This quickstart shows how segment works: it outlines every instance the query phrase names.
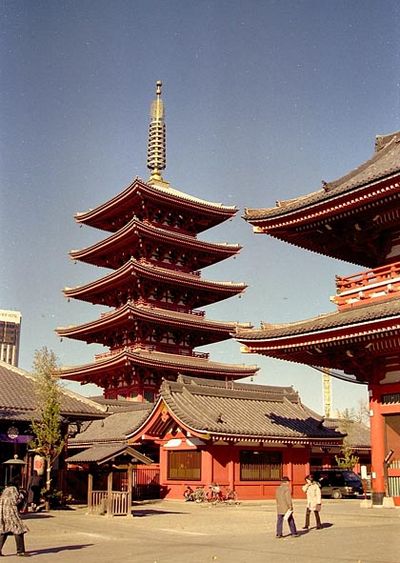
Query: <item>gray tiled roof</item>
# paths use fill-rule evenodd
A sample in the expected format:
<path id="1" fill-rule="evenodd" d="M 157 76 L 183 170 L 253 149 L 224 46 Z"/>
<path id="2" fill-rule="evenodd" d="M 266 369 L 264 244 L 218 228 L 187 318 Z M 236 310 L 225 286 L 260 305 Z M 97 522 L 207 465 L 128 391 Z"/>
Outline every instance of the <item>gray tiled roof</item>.
<path id="1" fill-rule="evenodd" d="M 289 200 L 277 202 L 277 206 L 272 208 L 245 209 L 245 219 L 251 222 L 274 217 L 283 216 L 298 209 L 306 208 L 311 205 L 328 201 L 342 194 L 352 191 L 376 181 L 399 173 L 400 169 L 400 131 L 389 135 L 377 138 L 377 150 L 371 158 L 361 165 L 344 176 L 332 182 L 324 183 L 324 188 L 300 197 Z"/>
<path id="2" fill-rule="evenodd" d="M 396 317 L 400 316 L 400 297 L 396 298 L 392 297 L 384 301 L 367 305 L 354 307 L 350 309 L 329 313 L 297 322 L 277 324 L 262 323 L 261 329 L 238 329 L 235 336 L 239 341 L 256 340 L 293 335 L 297 335 L 312 332 L 317 332 L 332 328 L 355 325 L 366 322 L 385 318 Z"/>
<path id="3" fill-rule="evenodd" d="M 346 441 L 352 448 L 364 448 L 369 449 L 371 446 L 370 428 L 361 423 L 351 420 L 329 418 L 324 420 L 324 425 L 325 427 L 337 430 L 348 435 L 347 436 Z"/>
<path id="4" fill-rule="evenodd" d="M 86 424 L 84 430 L 68 441 L 69 447 L 81 447 L 85 444 L 90 444 L 112 442 L 124 442 L 126 434 L 131 432 L 142 423 L 149 413 L 153 406 L 153 403 L 136 403 L 137 409 L 133 411 L 129 411 L 117 412 L 101 420 L 92 421 Z"/>
<path id="5" fill-rule="evenodd" d="M 108 413 L 113 414 L 118 412 L 135 411 L 140 411 L 148 409 L 148 404 L 135 401 L 124 398 L 118 399 L 112 399 L 106 398 L 102 396 L 93 396 L 89 398 L 95 402 L 105 407 Z"/>
<path id="6" fill-rule="evenodd" d="M 151 464 L 152 460 L 143 454 L 131 447 L 124 444 L 114 445 L 97 445 L 89 448 L 66 459 L 67 463 L 86 463 L 95 462 L 100 464 L 121 455 L 128 455 L 136 461 L 139 461 L 146 464 Z"/>
<path id="7" fill-rule="evenodd" d="M 33 414 L 37 407 L 34 382 L 35 382 L 34 376 L 25 371 L 0 361 L 0 417 L 15 420 L 31 420 Z M 61 414 L 64 416 L 71 416 L 84 419 L 101 418 L 105 416 L 106 412 L 105 408 L 87 398 L 62 388 L 61 397 Z"/>
<path id="8" fill-rule="evenodd" d="M 335 431 L 324 427 L 322 423 L 323 419 L 302 404 L 297 393 L 290 388 L 266 386 L 264 392 L 261 385 L 241 384 L 234 388 L 221 388 L 219 384 L 212 386 L 198 382 L 191 382 L 182 378 L 175 382 L 164 381 L 159 394 L 179 421 L 192 430 L 209 434 L 213 436 L 228 437 L 256 438 L 265 441 L 272 440 L 288 442 L 305 441 L 309 439 L 341 441 L 341 435 Z"/>

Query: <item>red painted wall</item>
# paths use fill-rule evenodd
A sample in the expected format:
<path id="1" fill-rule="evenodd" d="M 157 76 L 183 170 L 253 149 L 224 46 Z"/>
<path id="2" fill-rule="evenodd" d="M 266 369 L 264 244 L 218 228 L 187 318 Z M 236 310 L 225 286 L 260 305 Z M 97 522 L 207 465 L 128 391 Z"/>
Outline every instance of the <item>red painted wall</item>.
<path id="1" fill-rule="evenodd" d="M 166 498 L 182 499 L 186 485 L 190 485 L 194 490 L 198 485 L 207 487 L 213 482 L 218 483 L 221 487 L 234 488 L 240 500 L 253 500 L 274 499 L 276 489 L 280 482 L 279 480 L 265 481 L 240 481 L 240 474 L 239 455 L 241 449 L 249 449 L 232 446 L 211 446 L 202 450 L 202 468 L 200 481 L 167 481 L 167 450 L 161 447 L 160 458 L 160 476 L 161 484 L 166 492 Z M 309 471 L 310 448 L 295 448 L 291 447 L 274 450 L 282 452 L 283 462 L 283 475 L 290 476 L 292 487 L 293 498 L 304 498 L 304 494 L 301 489 L 305 478 Z"/>

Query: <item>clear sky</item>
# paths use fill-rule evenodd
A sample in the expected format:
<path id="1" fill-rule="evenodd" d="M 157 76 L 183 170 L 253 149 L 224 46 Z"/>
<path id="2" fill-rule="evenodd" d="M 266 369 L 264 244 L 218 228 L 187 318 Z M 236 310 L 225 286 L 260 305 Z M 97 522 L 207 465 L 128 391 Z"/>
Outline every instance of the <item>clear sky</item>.
<path id="1" fill-rule="evenodd" d="M 0 170 L 1 189 L 0 308 L 21 310 L 23 316 L 20 367 L 31 369 L 34 350 L 46 345 L 55 351 L 63 365 L 87 363 L 100 348 L 71 340 L 59 341 L 54 327 L 80 323 L 99 317 L 102 308 L 64 298 L 61 290 L 101 277 L 106 271 L 69 260 L 68 252 L 104 238 L 104 233 L 75 224 L 74 213 L 97 206 L 120 192 L 136 176 L 147 179 L 146 150 L 150 103 L 154 97 L 156 80 L 162 80 L 167 122 L 167 169 L 164 176 L 173 186 L 201 198 L 239 207 L 236 218 L 204 234 L 205 239 L 243 244 L 240 256 L 203 271 L 205 279 L 245 281 L 249 286 L 245 294 L 205 308 L 209 319 L 248 321 L 254 323 L 296 321 L 334 310 L 329 297 L 335 293 L 334 276 L 354 273 L 364 269 L 317 255 L 254 233 L 241 216 L 245 207 L 271 207 L 279 199 L 288 199 L 319 189 L 322 181 L 334 180 L 372 155 L 375 135 L 400 130 L 400 3 L 396 0 L 275 0 L 145 0 L 35 0 L 0 0 L 1 17 Z M 258 364 L 261 368 L 255 382 L 276 385 L 294 385 L 307 405 L 323 413 L 321 376 L 311 368 L 241 353 L 239 344 L 234 341 L 209 347 L 213 361 Z M 333 381 L 333 405 L 336 410 L 354 406 L 367 396 L 365 386 Z M 72 385 L 73 389 L 91 395 L 95 388 Z"/>

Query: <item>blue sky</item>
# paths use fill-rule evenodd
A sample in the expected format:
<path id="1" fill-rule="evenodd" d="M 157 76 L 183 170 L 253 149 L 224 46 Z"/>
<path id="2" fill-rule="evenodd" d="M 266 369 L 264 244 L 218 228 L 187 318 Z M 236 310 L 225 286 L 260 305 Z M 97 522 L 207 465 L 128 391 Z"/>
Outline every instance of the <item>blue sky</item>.
<path id="1" fill-rule="evenodd" d="M 229 0 L 113 1 L 1 1 L 0 179 L 1 183 L 0 308 L 21 310 L 23 317 L 20 366 L 30 370 L 34 351 L 44 345 L 53 349 L 64 366 L 89 362 L 100 349 L 77 341 L 59 340 L 54 327 L 76 324 L 99 317 L 101 308 L 65 299 L 61 290 L 103 276 L 103 270 L 70 261 L 68 252 L 101 239 L 105 235 L 74 223 L 74 213 L 95 207 L 121 191 L 136 176 L 147 179 L 146 150 L 150 103 L 154 97 L 156 80 L 162 80 L 167 123 L 167 169 L 164 176 L 174 187 L 202 198 L 239 207 L 237 218 L 204 234 L 207 240 L 237 242 L 244 246 L 240 256 L 203 271 L 204 278 L 247 282 L 246 294 L 206 308 L 209 319 L 278 322 L 295 321 L 335 310 L 328 298 L 335 293 L 334 276 L 354 273 L 363 269 L 322 257 L 254 233 L 241 217 L 245 207 L 270 207 L 279 199 L 287 199 L 319 189 L 322 180 L 333 180 L 372 156 L 375 135 L 400 130 L 400 4 L 396 1 Z M 322 377 L 310 368 L 241 353 L 235 341 L 209 346 L 213 361 L 259 364 L 258 383 L 295 386 L 306 404 L 322 413 Z M 354 406 L 367 395 L 364 387 L 333 381 L 333 407 L 341 409 Z M 73 389 L 90 395 L 95 389 L 72 385 Z"/>

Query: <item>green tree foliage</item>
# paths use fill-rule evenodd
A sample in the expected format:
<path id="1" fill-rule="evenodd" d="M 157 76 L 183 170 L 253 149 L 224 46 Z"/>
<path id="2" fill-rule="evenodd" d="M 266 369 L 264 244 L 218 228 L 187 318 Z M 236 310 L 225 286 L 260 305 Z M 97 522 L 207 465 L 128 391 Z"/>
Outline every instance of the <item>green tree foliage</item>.
<path id="1" fill-rule="evenodd" d="M 339 467 L 344 469 L 353 470 L 359 461 L 359 456 L 354 455 L 354 451 L 349 442 L 349 437 L 351 425 L 358 422 L 361 422 L 358 411 L 357 413 L 354 409 L 345 409 L 344 411 L 337 413 L 340 420 L 339 429 L 345 436 L 341 450 L 341 456 L 334 456 Z"/>
<path id="2" fill-rule="evenodd" d="M 31 422 L 31 426 L 34 434 L 34 438 L 30 445 L 34 451 L 45 458 L 46 464 L 46 490 L 49 491 L 51 486 L 51 471 L 55 461 L 62 451 L 65 443 L 61 428 L 61 417 L 60 413 L 61 391 L 58 378 L 59 370 L 57 359 L 53 351 L 43 348 L 35 352 L 33 366 L 33 374 L 35 378 L 35 390 L 37 402 L 37 409 Z"/>
<path id="3" fill-rule="evenodd" d="M 357 465 L 359 461 L 359 457 L 353 454 L 354 450 L 350 447 L 343 444 L 341 451 L 342 456 L 335 456 L 336 461 L 339 467 L 343 469 L 353 470 L 356 465 Z"/>

